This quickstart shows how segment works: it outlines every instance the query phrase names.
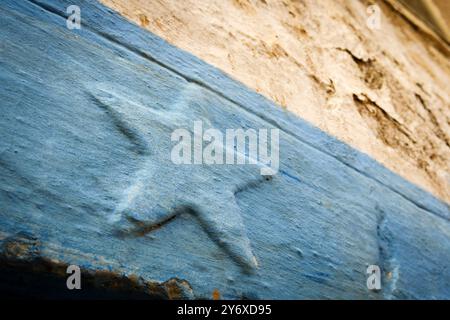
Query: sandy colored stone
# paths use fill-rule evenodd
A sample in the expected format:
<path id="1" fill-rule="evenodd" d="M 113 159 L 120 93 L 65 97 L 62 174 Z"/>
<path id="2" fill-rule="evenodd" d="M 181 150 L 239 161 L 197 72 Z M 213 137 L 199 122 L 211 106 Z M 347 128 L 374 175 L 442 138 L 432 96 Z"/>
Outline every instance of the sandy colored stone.
<path id="1" fill-rule="evenodd" d="M 393 171 L 446 201 L 450 202 L 450 97 L 449 93 L 450 73 L 449 46 L 417 29 L 386 2 L 377 2 L 382 12 L 380 28 L 371 30 L 366 23 L 368 16 L 367 8 L 371 3 L 363 1 L 330 1 L 210 0 L 206 1 L 190 0 L 100 0 L 105 4 L 116 10 L 126 17 L 178 47 L 190 52 L 227 73 L 256 91 L 343 141 L 368 154 Z"/>

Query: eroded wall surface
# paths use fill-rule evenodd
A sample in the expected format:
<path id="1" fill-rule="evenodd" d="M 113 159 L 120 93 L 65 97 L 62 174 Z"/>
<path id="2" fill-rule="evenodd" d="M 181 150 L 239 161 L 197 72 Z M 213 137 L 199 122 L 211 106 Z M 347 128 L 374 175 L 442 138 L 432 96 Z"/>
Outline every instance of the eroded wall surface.
<path id="1" fill-rule="evenodd" d="M 120 289 L 131 292 L 124 297 L 171 298 L 210 298 L 214 295 L 233 299 L 362 298 L 450 298 L 450 213 L 448 205 L 382 166 L 370 157 L 316 128 L 191 54 L 170 45 L 159 37 L 129 22 L 110 9 L 90 0 L 78 2 L 82 12 L 82 29 L 70 30 L 66 27 L 68 0 L 4 1 L 0 2 L 0 259 L 0 292 L 21 290 L 37 278 L 31 289 L 36 296 L 71 297 L 84 294 L 97 296 L 98 289 L 108 296 Z M 202 120 L 207 128 L 271 128 L 280 130 L 280 169 L 271 179 L 260 176 L 260 165 L 175 165 L 170 158 L 172 131 L 181 127 L 191 131 L 194 120 Z M 95 291 L 66 290 L 67 265 L 78 265 L 83 272 L 82 285 L 94 284 Z M 370 292 L 367 287 L 367 265 L 381 266 L 383 290 Z M 364 106 L 369 98 L 359 94 L 357 101 Z"/>
<path id="2" fill-rule="evenodd" d="M 450 79 L 449 48 L 442 42 L 434 40 L 413 26 L 390 5 L 382 1 L 376 2 L 381 11 L 380 29 L 369 29 L 366 22 L 370 15 L 369 6 L 375 2 L 350 0 L 346 1 L 214 0 L 197 1 L 159 0 L 152 1 L 134 0 L 100 0 L 105 4 L 116 10 L 132 21 L 160 36 L 178 47 L 188 51 L 220 69 L 276 103 L 371 156 L 390 169 L 448 202 L 450 198 L 450 96 L 449 87 Z"/>

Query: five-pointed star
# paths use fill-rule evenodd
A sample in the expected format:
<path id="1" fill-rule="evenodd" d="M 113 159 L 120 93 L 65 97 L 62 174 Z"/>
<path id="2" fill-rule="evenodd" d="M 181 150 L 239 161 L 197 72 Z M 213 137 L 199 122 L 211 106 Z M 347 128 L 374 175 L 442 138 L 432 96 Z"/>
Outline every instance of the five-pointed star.
<path id="1" fill-rule="evenodd" d="M 203 122 L 209 124 L 206 110 L 201 102 L 208 93 L 193 84 L 186 85 L 177 102 L 166 110 L 156 104 L 150 105 L 135 96 L 131 97 L 120 87 L 101 84 L 89 87 L 95 103 L 106 111 L 115 125 L 126 137 L 132 141 L 143 158 L 141 169 L 136 172 L 133 182 L 124 192 L 110 221 L 118 225 L 123 234 L 143 235 L 162 225 L 184 211 L 194 214 L 207 234 L 238 264 L 246 270 L 253 270 L 258 266 L 250 245 L 239 207 L 236 202 L 235 194 L 249 187 L 255 186 L 269 178 L 260 175 L 260 165 L 185 165 L 174 164 L 170 158 L 172 143 L 170 139 L 171 132 L 178 128 L 188 128 L 193 125 L 193 120 L 184 114 L 199 112 Z"/>

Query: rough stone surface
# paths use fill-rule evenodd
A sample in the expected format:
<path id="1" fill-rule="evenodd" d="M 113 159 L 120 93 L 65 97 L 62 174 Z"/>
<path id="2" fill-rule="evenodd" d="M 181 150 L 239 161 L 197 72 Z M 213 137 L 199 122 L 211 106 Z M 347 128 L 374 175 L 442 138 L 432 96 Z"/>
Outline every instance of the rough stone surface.
<path id="1" fill-rule="evenodd" d="M 450 202 L 450 105 L 449 86 L 450 80 L 449 47 L 445 42 L 434 39 L 416 27 L 391 5 L 396 1 L 322 0 L 210 0 L 206 1 L 184 0 L 100 0 L 104 3 L 143 27 L 222 70 L 273 101 L 361 151 L 368 154 L 396 173 L 428 190 L 445 201 Z M 370 15 L 367 8 L 375 3 L 381 11 L 380 29 L 369 29 L 366 22 Z"/>
<path id="2" fill-rule="evenodd" d="M 87 281 L 105 288 L 122 288 L 154 298 L 210 298 L 219 294 L 224 298 L 265 298 L 286 299 L 309 298 L 450 298 L 450 213 L 448 205 L 388 170 L 364 154 L 333 138 L 202 61 L 129 22 L 107 7 L 92 1 L 79 1 L 82 11 L 82 30 L 66 29 L 65 10 L 72 1 L 21 1 L 5 0 L 0 3 L 0 268 L 12 275 L 22 270 L 54 276 L 58 285 L 65 265 L 76 264 L 85 272 Z M 176 127 L 192 128 L 194 120 L 202 120 L 206 126 L 218 128 L 280 128 L 280 170 L 271 180 L 262 179 L 258 166 L 176 166 L 170 162 L 171 132 Z M 376 263 L 383 269 L 383 289 L 377 293 L 366 289 L 366 267 Z M 359 94 L 355 100 L 365 103 L 371 98 Z"/>

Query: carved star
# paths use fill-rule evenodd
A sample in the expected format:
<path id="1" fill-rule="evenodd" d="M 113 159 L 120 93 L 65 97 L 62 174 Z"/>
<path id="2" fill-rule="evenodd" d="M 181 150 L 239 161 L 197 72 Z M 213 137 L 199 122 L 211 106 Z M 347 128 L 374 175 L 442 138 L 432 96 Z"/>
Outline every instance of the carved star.
<path id="1" fill-rule="evenodd" d="M 171 132 L 178 128 L 190 128 L 194 121 L 185 115 L 196 112 L 201 114 L 203 122 L 210 126 L 202 101 L 207 93 L 192 83 L 187 85 L 177 102 L 167 109 L 155 104 L 149 104 L 143 101 L 145 97 L 129 96 L 121 87 L 102 84 L 91 86 L 90 92 L 96 104 L 107 113 L 118 130 L 134 143 L 138 153 L 143 157 L 141 168 L 136 173 L 133 181 L 124 191 L 114 213 L 109 217 L 109 221 L 117 226 L 121 234 L 140 236 L 160 227 L 182 213 L 189 213 L 194 215 L 210 238 L 214 241 L 239 265 L 249 272 L 257 267 L 257 260 L 253 254 L 243 221 L 240 209 L 236 201 L 236 193 L 255 186 L 270 178 L 259 175 L 261 165 L 181 165 L 172 163 L 170 156 L 172 145 L 170 138 Z"/>

